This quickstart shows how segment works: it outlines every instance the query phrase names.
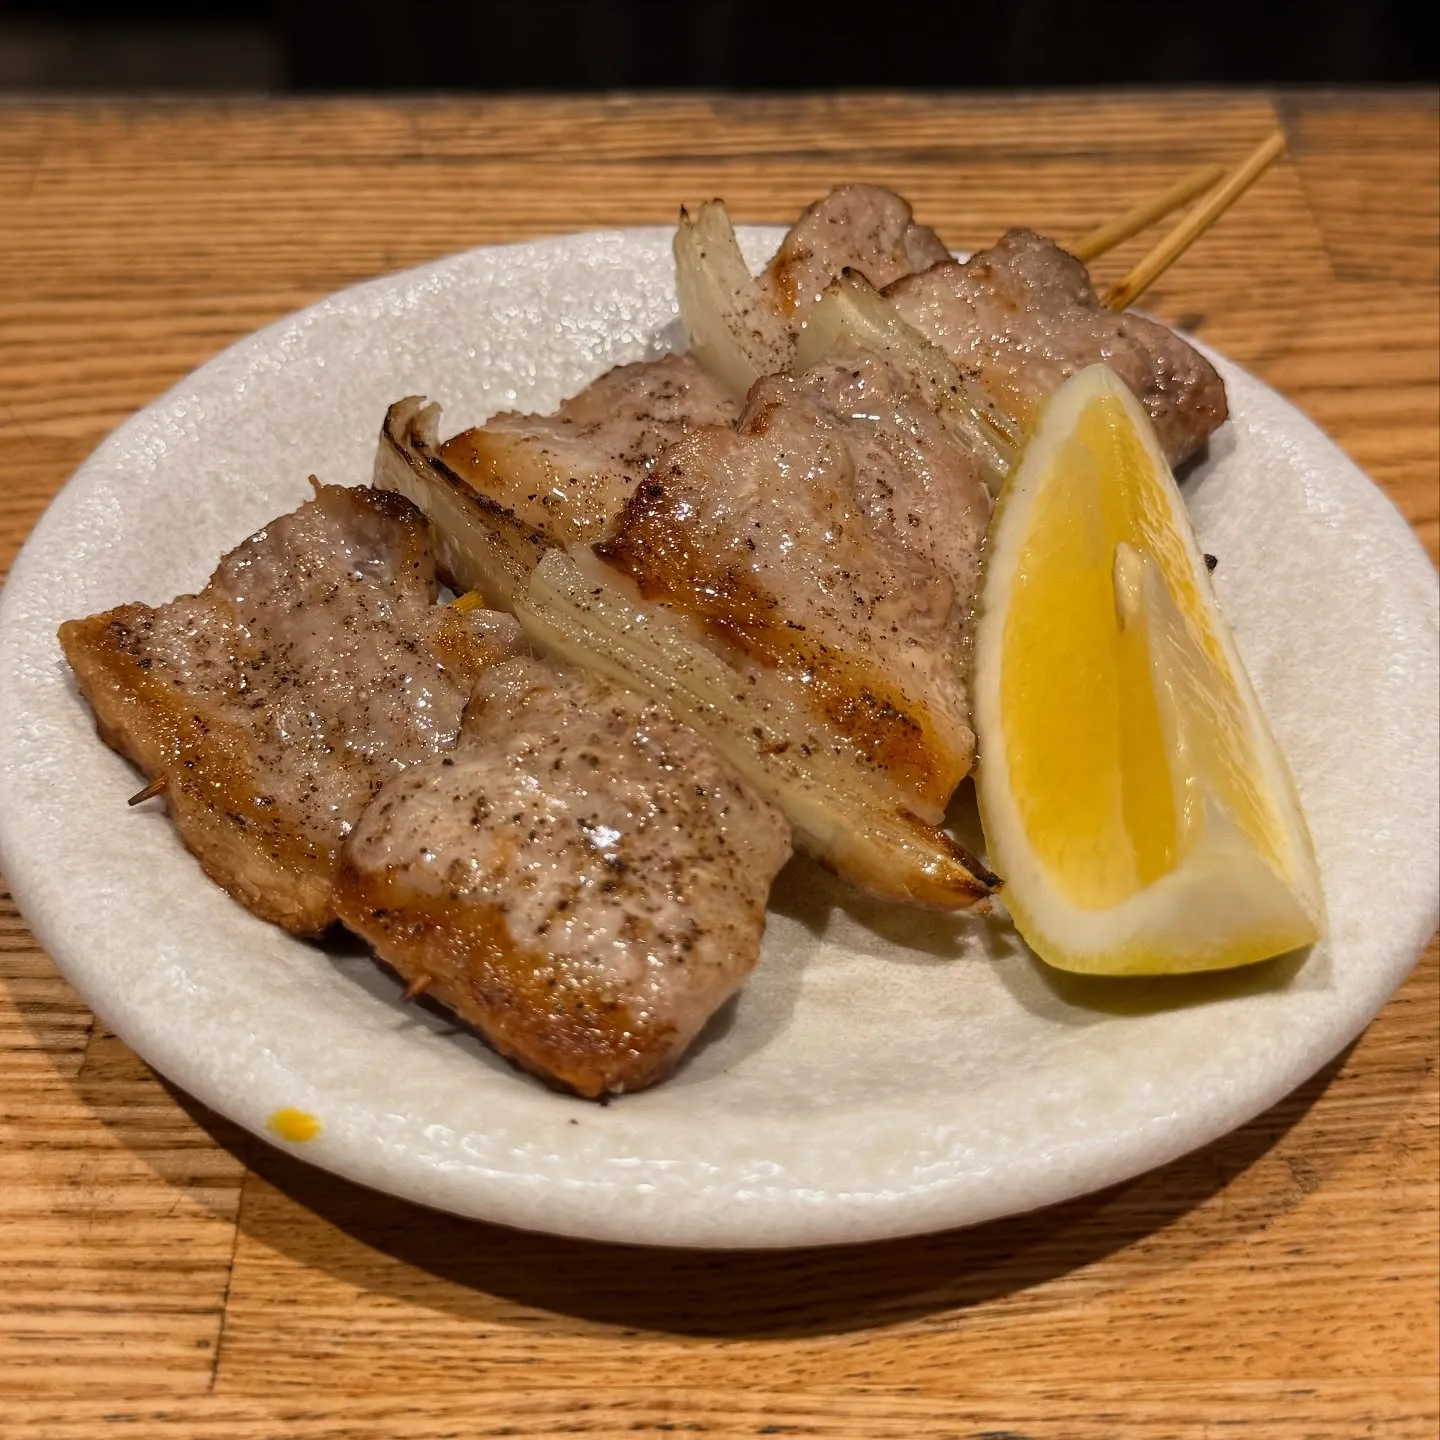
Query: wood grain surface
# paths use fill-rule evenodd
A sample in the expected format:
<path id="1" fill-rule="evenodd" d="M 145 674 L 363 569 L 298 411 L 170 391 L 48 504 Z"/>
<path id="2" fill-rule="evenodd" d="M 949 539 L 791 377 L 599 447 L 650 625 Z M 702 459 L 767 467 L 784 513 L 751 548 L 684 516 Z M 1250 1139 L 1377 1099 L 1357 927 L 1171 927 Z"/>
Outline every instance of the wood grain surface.
<path id="1" fill-rule="evenodd" d="M 1051 1440 L 1230 1435 L 1282 1440 L 1436 1436 L 1440 1420 L 1436 946 L 1354 1047 L 1270 1112 L 1217 1144 L 1128 1184 L 1039 1213 L 959 1232 L 845 1250 L 744 1255 L 605 1248 L 463 1222 L 348 1186 L 252 1140 L 163 1083 L 94 1017 L 59 977 L 5 896 L 0 909 L 0 1436 L 198 1440 L 696 1435 Z M 870 178 L 896 187 L 956 247 L 984 244 L 1009 222 L 1079 234 L 1198 163 L 1235 161 L 1279 121 L 1290 154 L 1146 299 L 1249 367 L 1307 411 L 1381 484 L 1437 556 L 1437 109 L 1434 95 L 1185 93 L 1161 96 L 714 98 L 0 106 L 0 562 L 6 566 L 48 499 L 111 427 L 232 339 L 341 285 L 476 244 L 572 229 L 672 220 L 679 203 L 724 194 L 741 220 L 783 221 L 836 180 Z M 1145 248 L 1136 240 L 1094 267 L 1107 283 Z"/>

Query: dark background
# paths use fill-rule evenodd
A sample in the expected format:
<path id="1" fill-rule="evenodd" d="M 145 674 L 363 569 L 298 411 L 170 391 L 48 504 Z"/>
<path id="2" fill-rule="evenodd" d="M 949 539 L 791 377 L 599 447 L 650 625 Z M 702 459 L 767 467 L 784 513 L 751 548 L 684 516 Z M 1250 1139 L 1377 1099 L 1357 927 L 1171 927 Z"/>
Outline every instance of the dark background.
<path id="1" fill-rule="evenodd" d="M 183 4 L 173 0 L 0 0 L 0 90 L 314 91 L 719 88 L 771 90 L 869 86 L 943 88 L 1118 84 L 1413 83 L 1435 79 L 1434 56 L 1414 10 L 1397 3 L 1147 3 L 1028 0 L 922 4 L 891 0 L 860 9 L 774 0 L 677 0 L 670 5 L 626 0 L 513 0 L 506 4 L 458 3 L 454 0 L 316 0 L 313 4 L 242 0 Z"/>

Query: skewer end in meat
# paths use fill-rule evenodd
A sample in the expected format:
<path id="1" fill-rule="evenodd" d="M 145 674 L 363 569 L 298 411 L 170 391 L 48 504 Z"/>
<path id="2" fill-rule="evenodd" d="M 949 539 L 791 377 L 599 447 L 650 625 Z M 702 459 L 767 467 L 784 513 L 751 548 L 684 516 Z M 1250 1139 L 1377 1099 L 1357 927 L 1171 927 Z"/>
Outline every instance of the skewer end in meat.
<path id="1" fill-rule="evenodd" d="M 409 1003 L 420 997 L 434 982 L 435 977 L 427 971 L 420 971 L 410 980 L 401 996 L 402 1003 Z"/>
<path id="2" fill-rule="evenodd" d="M 168 782 L 166 777 L 161 776 L 150 781 L 139 791 L 129 797 L 127 801 L 127 806 L 133 808 L 161 795 L 166 790 Z"/>

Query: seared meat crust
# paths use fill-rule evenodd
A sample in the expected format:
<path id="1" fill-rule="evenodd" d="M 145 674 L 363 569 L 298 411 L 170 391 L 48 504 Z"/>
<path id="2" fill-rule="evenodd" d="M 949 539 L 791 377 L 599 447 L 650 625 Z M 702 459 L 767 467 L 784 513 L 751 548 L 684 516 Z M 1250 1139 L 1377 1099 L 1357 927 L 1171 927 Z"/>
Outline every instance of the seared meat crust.
<path id="1" fill-rule="evenodd" d="M 852 745 L 859 764 L 888 778 L 897 797 L 933 824 L 971 763 L 973 744 L 961 671 L 962 606 L 951 579 L 921 551 L 903 545 L 886 519 L 874 524 L 870 515 L 878 477 L 861 477 L 874 426 L 829 411 L 800 384 L 780 377 L 757 383 L 739 428 L 698 430 L 671 450 L 631 500 L 613 537 L 595 550 L 602 560 L 635 582 L 641 594 L 687 616 L 742 665 L 767 670 L 789 689 L 794 699 Z"/>

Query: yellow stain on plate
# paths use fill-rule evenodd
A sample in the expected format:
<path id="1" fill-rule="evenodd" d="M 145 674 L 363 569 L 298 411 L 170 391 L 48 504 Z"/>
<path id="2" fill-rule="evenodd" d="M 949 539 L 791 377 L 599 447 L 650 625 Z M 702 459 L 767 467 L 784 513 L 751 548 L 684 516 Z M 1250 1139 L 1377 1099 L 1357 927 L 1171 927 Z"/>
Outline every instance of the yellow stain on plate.
<path id="1" fill-rule="evenodd" d="M 302 1110 L 287 1107 L 278 1109 L 268 1117 L 267 1125 L 270 1130 L 282 1139 L 292 1142 L 304 1142 L 315 1138 L 321 1130 L 321 1123 L 318 1118 Z"/>

